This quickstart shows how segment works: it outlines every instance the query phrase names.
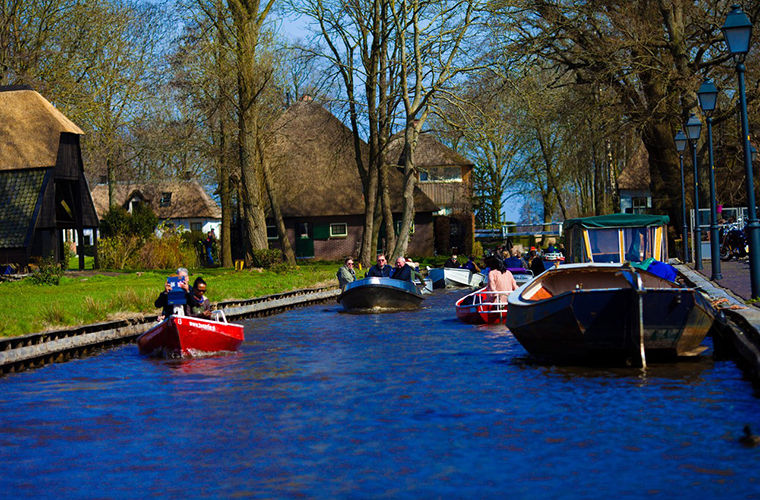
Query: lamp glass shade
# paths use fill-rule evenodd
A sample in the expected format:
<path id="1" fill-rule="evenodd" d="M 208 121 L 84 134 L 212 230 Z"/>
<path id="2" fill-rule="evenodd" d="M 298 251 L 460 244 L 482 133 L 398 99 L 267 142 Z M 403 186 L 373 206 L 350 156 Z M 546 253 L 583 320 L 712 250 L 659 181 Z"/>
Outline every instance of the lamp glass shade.
<path id="1" fill-rule="evenodd" d="M 700 134 L 702 125 L 698 118 L 693 114 L 691 114 L 686 124 L 686 131 L 689 140 L 695 140 L 699 139 Z"/>
<path id="2" fill-rule="evenodd" d="M 687 142 L 687 138 L 683 131 L 679 130 L 674 138 L 677 151 L 682 152 L 685 150 Z"/>
<path id="3" fill-rule="evenodd" d="M 727 16 L 724 24 L 721 28 L 729 50 L 730 54 L 746 54 L 749 48 L 752 29 L 752 25 L 746 14 L 742 11 L 740 6 L 735 4 Z"/>
<path id="4" fill-rule="evenodd" d="M 712 80 L 706 79 L 702 84 L 697 92 L 698 97 L 701 109 L 706 112 L 713 111 L 716 106 L 718 91 Z"/>

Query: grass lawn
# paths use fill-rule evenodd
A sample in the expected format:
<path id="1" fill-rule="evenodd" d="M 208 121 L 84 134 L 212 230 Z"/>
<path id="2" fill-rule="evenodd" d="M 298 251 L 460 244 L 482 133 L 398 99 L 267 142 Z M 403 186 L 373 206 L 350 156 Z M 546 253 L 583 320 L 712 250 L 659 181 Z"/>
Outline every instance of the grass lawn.
<path id="1" fill-rule="evenodd" d="M 15 282 L 0 282 L 0 308 L 5 311 L 4 320 L 0 325 L 0 336 L 13 336 L 69 326 L 92 323 L 148 313 L 159 313 L 152 304 L 162 289 L 166 277 L 174 271 L 114 272 L 87 271 L 83 273 L 68 271 L 57 286 L 32 284 L 28 279 Z M 215 302 L 231 299 L 245 299 L 287 291 L 318 286 L 337 285 L 336 273 L 339 263 L 313 262 L 279 273 L 246 269 L 242 271 L 219 268 L 191 270 L 190 283 L 199 275 L 207 281 L 210 301 Z"/>

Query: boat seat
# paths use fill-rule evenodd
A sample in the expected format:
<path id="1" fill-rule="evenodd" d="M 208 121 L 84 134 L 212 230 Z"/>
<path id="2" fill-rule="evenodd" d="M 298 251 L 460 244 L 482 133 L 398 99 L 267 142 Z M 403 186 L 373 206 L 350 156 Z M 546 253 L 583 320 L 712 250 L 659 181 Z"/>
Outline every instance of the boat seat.
<path id="1" fill-rule="evenodd" d="M 545 299 L 550 298 L 554 295 L 550 291 L 543 287 L 540 287 L 533 292 L 530 297 L 525 297 L 525 300 L 536 301 Z"/>

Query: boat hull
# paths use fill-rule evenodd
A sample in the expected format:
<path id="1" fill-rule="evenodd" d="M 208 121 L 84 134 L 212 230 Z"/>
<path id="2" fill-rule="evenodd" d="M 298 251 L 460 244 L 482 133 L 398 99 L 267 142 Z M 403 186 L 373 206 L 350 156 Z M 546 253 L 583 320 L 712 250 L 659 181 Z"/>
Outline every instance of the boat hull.
<path id="1" fill-rule="evenodd" d="M 468 287 L 475 288 L 481 286 L 485 278 L 483 274 L 479 273 L 474 273 L 465 268 L 429 268 L 428 273 L 428 278 L 431 279 L 434 288 Z"/>
<path id="2" fill-rule="evenodd" d="M 458 300 L 455 305 L 457 318 L 464 322 L 472 324 L 495 324 L 505 322 L 507 315 L 507 293 L 500 293 L 488 292 L 484 287 Z"/>
<path id="3" fill-rule="evenodd" d="M 632 288 L 598 288 L 570 290 L 551 297 L 533 301 L 520 299 L 527 285 L 517 291 L 509 301 L 509 312 L 506 323 L 513 335 L 530 354 L 538 358 L 557 363 L 614 363 L 631 360 L 640 350 L 638 311 L 639 293 Z M 714 311 L 708 299 L 696 290 L 689 288 L 646 288 L 642 295 L 643 329 L 643 340 L 646 357 L 652 359 L 669 359 L 697 354 L 703 350 L 700 345 L 713 323 Z"/>
<path id="4" fill-rule="evenodd" d="M 410 282 L 388 278 L 371 277 L 349 283 L 337 299 L 346 311 L 368 313 L 392 311 L 413 310 L 418 309 L 425 298 L 418 290 L 415 284 Z"/>
<path id="5" fill-rule="evenodd" d="M 188 357 L 226 351 L 237 351 L 244 339 L 243 325 L 221 322 L 200 318 L 181 316 L 170 316 L 149 330 L 138 337 L 137 342 L 140 353 L 148 355 L 158 355 L 168 357 Z"/>

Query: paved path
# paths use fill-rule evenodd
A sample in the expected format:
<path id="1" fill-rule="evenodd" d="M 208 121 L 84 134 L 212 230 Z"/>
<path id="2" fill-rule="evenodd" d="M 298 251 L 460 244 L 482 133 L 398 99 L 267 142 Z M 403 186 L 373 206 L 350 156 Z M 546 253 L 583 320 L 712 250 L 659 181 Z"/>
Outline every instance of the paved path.
<path id="1" fill-rule="evenodd" d="M 719 286 L 730 290 L 736 295 L 747 301 L 751 298 L 751 290 L 748 258 L 739 260 L 721 261 L 721 271 L 722 279 L 715 281 Z M 712 274 L 711 262 L 708 258 L 703 261 L 703 268 L 699 272 L 709 280 Z M 688 264 L 689 268 L 693 268 L 693 264 Z"/>

